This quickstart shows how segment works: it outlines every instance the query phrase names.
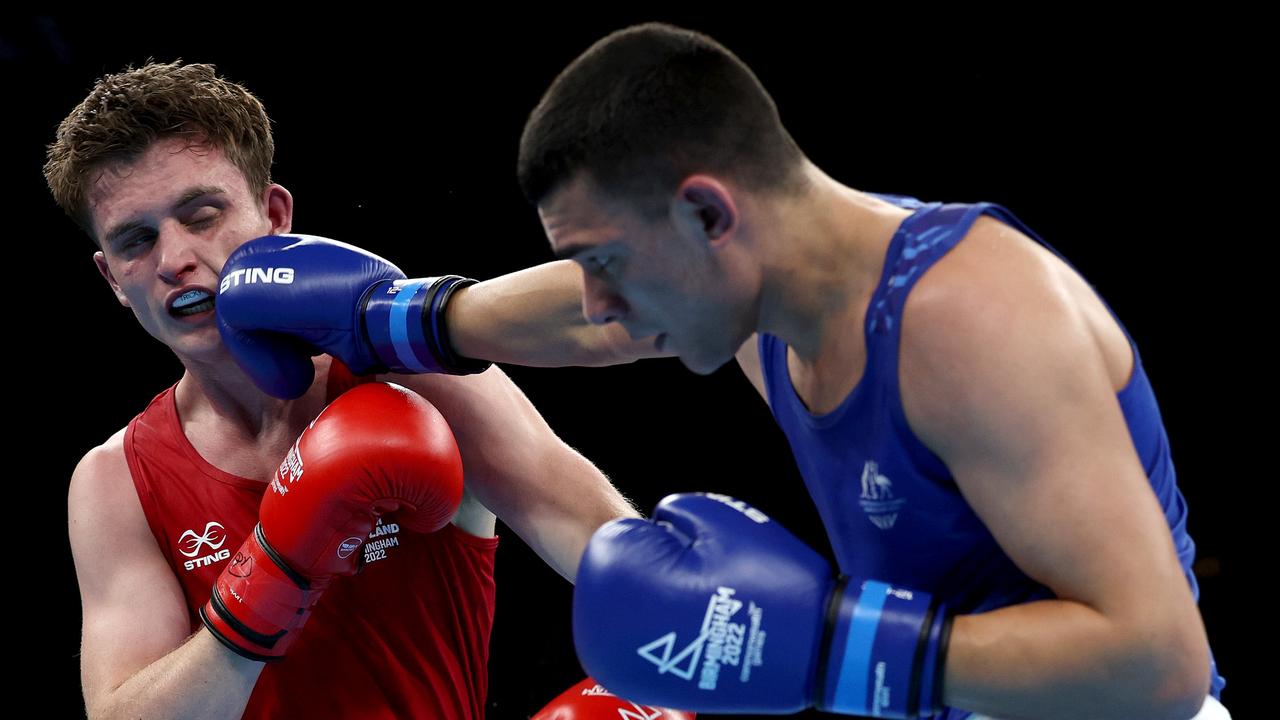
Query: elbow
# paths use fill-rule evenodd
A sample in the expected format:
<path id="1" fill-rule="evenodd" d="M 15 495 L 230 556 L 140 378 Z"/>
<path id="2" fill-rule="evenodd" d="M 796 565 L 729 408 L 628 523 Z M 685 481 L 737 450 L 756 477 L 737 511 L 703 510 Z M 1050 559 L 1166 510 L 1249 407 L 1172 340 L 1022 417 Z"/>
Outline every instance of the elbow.
<path id="1" fill-rule="evenodd" d="M 121 711 L 114 706 L 117 704 L 112 702 L 110 697 L 99 697 L 91 699 L 86 693 L 84 698 L 85 702 L 86 716 L 87 720 L 107 720 L 122 716 Z"/>
<path id="2" fill-rule="evenodd" d="M 604 367 L 628 362 L 622 356 L 622 350 L 614 339 L 603 327 L 591 325 L 575 329 L 560 346 L 561 352 L 558 356 L 547 356 L 534 364 L 549 367 Z"/>
<path id="3" fill-rule="evenodd" d="M 1174 670 L 1165 673 L 1159 678 L 1160 682 L 1152 696 L 1152 706 L 1159 711 L 1158 717 L 1174 720 L 1188 720 L 1198 714 L 1209 691 L 1209 662 L 1204 652 L 1204 661 L 1202 665 Z"/>
<path id="4" fill-rule="evenodd" d="M 617 322 L 604 325 L 592 325 L 585 330 L 588 336 L 579 343 L 580 354 L 577 364 L 590 367 L 601 367 L 632 363 L 643 358 L 662 356 L 653 345 L 654 338 L 633 339 Z"/>
<path id="5" fill-rule="evenodd" d="M 634 362 L 637 358 L 633 357 L 628 357 L 618 349 L 612 346 L 595 348 L 587 348 L 582 351 L 572 364 L 581 367 L 591 367 L 595 368 L 606 367 Z"/>
<path id="6" fill-rule="evenodd" d="M 1204 704 L 1208 689 L 1207 684 L 1204 689 L 1193 694 L 1181 693 L 1176 696 L 1152 697 L 1148 713 L 1143 717 L 1148 717 L 1154 720 L 1190 720 L 1198 714 Z"/>
<path id="7" fill-rule="evenodd" d="M 1196 628 L 1182 628 L 1164 635 L 1159 641 L 1144 643 L 1145 647 L 1139 654 L 1146 669 L 1133 674 L 1142 679 L 1132 685 L 1131 704 L 1142 707 L 1142 712 L 1134 715 L 1160 720 L 1187 720 L 1194 717 L 1200 710 L 1210 689 L 1208 642 L 1199 623 Z"/>

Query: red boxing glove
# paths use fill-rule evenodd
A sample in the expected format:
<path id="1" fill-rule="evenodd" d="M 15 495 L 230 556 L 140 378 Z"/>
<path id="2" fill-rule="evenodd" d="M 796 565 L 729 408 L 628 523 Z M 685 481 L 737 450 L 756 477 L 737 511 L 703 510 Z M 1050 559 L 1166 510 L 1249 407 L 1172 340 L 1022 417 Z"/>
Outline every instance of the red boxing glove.
<path id="1" fill-rule="evenodd" d="M 422 397 L 399 386 L 375 383 L 358 386 L 333 401 L 304 431 L 277 470 L 261 504 L 259 522 L 219 578 L 201 614 L 207 628 L 230 649 L 251 660 L 280 660 L 334 575 L 353 575 L 359 569 L 360 548 L 382 514 L 397 511 L 397 523 L 409 530 L 431 533 L 447 524 L 460 506 L 463 483 L 461 457 L 452 433 L 441 414 Z"/>
<path id="2" fill-rule="evenodd" d="M 564 692 L 533 716 L 531 720 L 618 720 L 622 718 L 626 720 L 694 720 L 696 713 L 640 705 L 613 695 L 588 677 Z"/>

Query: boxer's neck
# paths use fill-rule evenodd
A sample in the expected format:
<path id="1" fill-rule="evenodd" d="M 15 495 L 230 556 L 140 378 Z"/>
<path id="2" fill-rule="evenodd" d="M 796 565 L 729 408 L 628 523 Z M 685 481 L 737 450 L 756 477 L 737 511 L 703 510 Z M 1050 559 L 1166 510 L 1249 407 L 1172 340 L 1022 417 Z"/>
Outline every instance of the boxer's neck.
<path id="1" fill-rule="evenodd" d="M 865 316 L 866 305 L 879 281 L 887 248 L 900 223 L 910 212 L 835 182 L 814 166 L 808 165 L 809 187 L 802 195 L 776 203 L 766 212 L 761 230 L 762 282 L 758 330 L 777 336 L 791 346 L 802 361 L 814 364 L 848 333 L 848 326 Z"/>
<path id="2" fill-rule="evenodd" d="M 186 371 L 178 384 L 176 402 L 184 426 L 217 426 L 229 435 L 251 440 L 256 438 L 269 442 L 277 435 L 296 436 L 324 405 L 330 357 L 319 356 L 315 359 L 316 369 L 315 380 L 303 396 L 295 400 L 281 400 L 270 396 L 258 389 L 244 372 L 228 358 L 219 362 L 183 361 Z"/>

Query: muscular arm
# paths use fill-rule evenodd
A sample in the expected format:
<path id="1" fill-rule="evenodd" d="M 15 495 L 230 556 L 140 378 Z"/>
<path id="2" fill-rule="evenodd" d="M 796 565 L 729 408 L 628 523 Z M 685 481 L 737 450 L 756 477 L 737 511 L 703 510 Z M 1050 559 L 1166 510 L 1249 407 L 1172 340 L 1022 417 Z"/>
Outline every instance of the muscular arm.
<path id="1" fill-rule="evenodd" d="M 481 374 L 462 377 L 439 375 L 388 375 L 380 378 L 409 387 L 437 406 L 451 426 L 461 451 L 467 490 L 492 511 L 554 569 L 572 582 L 588 539 L 601 524 L 616 517 L 638 516 L 636 510 L 594 465 L 558 438 L 527 398 L 499 368 L 494 367 Z"/>
<path id="2" fill-rule="evenodd" d="M 87 713 L 92 718 L 139 717 L 240 718 L 263 666 L 231 653 L 203 628 L 191 637 L 187 607 L 179 585 L 148 528 L 125 462 L 121 432 L 83 458 L 73 474 L 69 492 L 69 534 L 83 606 L 83 632 L 81 654 L 82 682 Z"/>
<path id="3" fill-rule="evenodd" d="M 652 339 L 632 340 L 619 324 L 592 325 L 585 320 L 582 309 L 583 273 L 575 262 L 565 260 L 547 263 L 489 280 L 458 291 L 450 302 L 446 312 L 451 342 L 456 352 L 467 357 L 526 366 L 545 367 L 574 366 L 602 366 L 632 362 L 641 358 L 665 356 L 654 349 Z"/>
<path id="4" fill-rule="evenodd" d="M 1174 550 L 1168 526 L 1136 454 L 1115 393 L 1098 328 L 1050 262 L 1032 252 L 973 235 L 921 280 L 905 313 L 901 371 L 904 408 L 913 430 L 949 465 L 964 496 L 1012 560 L 1033 579 L 1051 588 L 1058 598 L 956 618 L 945 673 L 945 703 L 1001 717 L 1191 717 L 1200 706 L 1208 687 L 1207 643 L 1203 626 Z"/>

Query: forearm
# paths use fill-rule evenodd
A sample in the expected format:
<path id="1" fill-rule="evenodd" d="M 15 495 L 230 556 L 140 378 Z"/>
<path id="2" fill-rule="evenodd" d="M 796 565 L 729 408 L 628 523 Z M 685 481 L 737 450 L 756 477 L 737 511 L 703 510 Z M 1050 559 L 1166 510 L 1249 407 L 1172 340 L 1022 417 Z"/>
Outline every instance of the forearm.
<path id="1" fill-rule="evenodd" d="M 577 509 L 565 515 L 565 520 L 558 532 L 554 530 L 545 537 L 543 555 L 547 562 L 570 582 L 575 582 L 584 551 L 593 534 L 604 524 L 617 518 L 630 517 L 637 518 L 642 516 L 628 500 L 610 486 L 606 496 L 598 498 L 587 512 Z"/>
<path id="2" fill-rule="evenodd" d="M 619 324 L 590 325 L 583 316 L 581 270 L 571 261 L 556 261 L 501 276 L 457 291 L 445 311 L 451 346 L 456 353 L 465 357 L 526 366 L 544 367 L 613 365 L 660 355 L 649 340 L 632 341 Z"/>
<path id="3" fill-rule="evenodd" d="M 241 657 L 224 646 L 202 627 L 197 633 L 173 651 L 140 670 L 88 710 L 90 718 L 195 717 L 212 719 L 241 717 L 264 664 Z"/>
<path id="4" fill-rule="evenodd" d="M 1196 631 L 1183 633 L 1151 632 L 1155 625 L 1119 622 L 1082 603 L 1063 600 L 1049 600 L 1012 606 L 983 614 L 960 616 L 955 619 L 946 662 L 944 704 L 997 717 L 1100 718 L 1192 717 L 1207 691 L 1208 669 L 1203 629 L 1196 614 Z M 1180 644 L 1169 636 L 1175 634 L 1191 639 Z"/>
<path id="5" fill-rule="evenodd" d="M 640 513 L 588 460 L 571 450 L 553 460 L 557 475 L 563 481 L 563 491 L 545 495 L 535 504 L 515 496 L 507 498 L 508 513 L 498 513 L 547 564 L 570 582 L 574 582 L 583 553 L 590 538 L 601 525 L 620 517 L 641 517 Z"/>

